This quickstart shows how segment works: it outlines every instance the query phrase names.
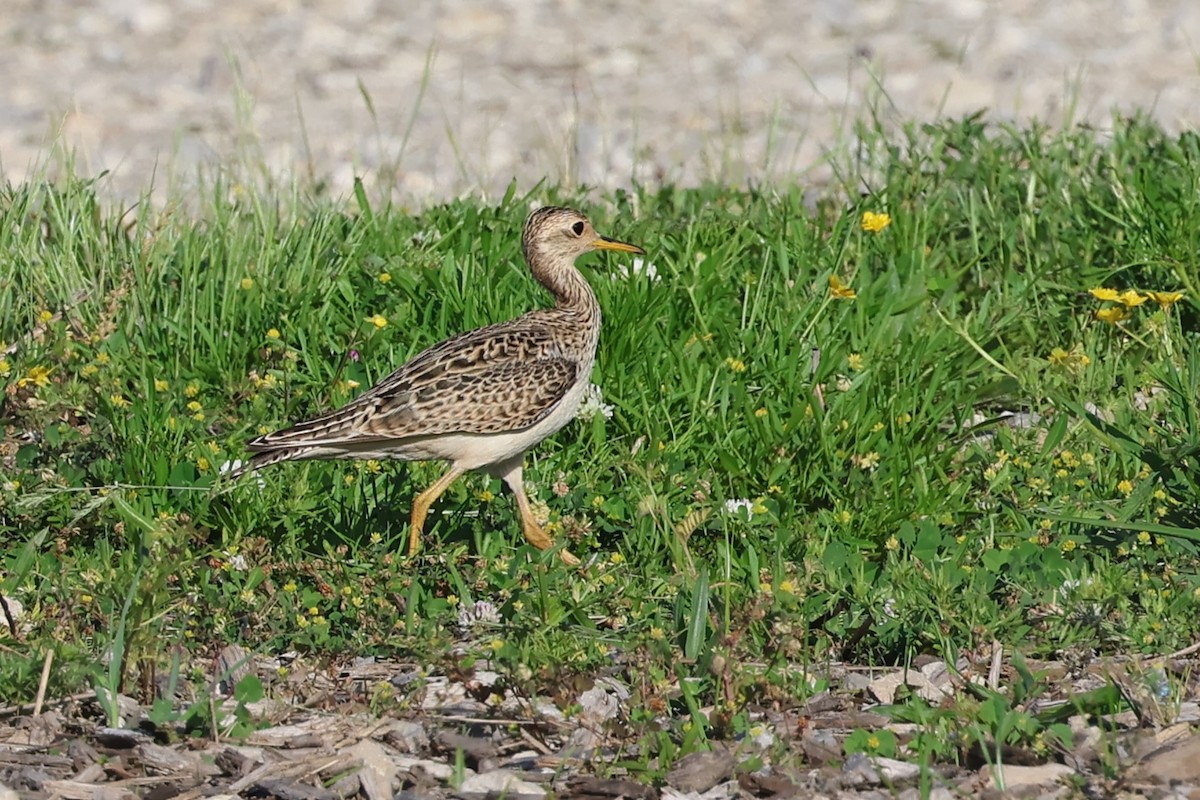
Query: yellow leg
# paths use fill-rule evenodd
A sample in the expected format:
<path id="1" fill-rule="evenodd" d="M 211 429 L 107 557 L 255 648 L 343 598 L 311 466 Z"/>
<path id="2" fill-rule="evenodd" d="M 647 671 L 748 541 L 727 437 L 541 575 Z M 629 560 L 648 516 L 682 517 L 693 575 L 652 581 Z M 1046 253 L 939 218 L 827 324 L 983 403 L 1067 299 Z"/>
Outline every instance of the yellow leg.
<path id="1" fill-rule="evenodd" d="M 530 544 L 540 550 L 550 549 L 554 543 L 537 521 L 523 487 L 523 468 L 520 460 L 501 474 L 502 478 L 515 496 L 521 520 L 523 535 Z M 564 548 L 560 553 L 560 557 L 564 563 L 570 566 L 576 566 L 581 563 L 579 559 Z"/>
<path id="2" fill-rule="evenodd" d="M 411 558 L 419 550 L 422 531 L 430 507 L 464 471 L 458 468 L 452 468 L 435 483 L 414 498 L 411 513 L 409 547 L 408 554 Z"/>

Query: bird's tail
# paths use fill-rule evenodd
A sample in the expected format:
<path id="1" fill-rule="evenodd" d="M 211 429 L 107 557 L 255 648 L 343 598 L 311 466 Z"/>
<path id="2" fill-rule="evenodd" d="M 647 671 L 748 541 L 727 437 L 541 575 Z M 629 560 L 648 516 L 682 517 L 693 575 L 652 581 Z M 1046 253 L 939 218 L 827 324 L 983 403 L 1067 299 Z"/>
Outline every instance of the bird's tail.
<path id="1" fill-rule="evenodd" d="M 257 453 L 244 462 L 235 461 L 230 469 L 222 473 L 224 478 L 231 481 L 270 465 L 284 461 L 296 459 L 299 455 L 299 451 L 292 449 L 280 449 Z"/>

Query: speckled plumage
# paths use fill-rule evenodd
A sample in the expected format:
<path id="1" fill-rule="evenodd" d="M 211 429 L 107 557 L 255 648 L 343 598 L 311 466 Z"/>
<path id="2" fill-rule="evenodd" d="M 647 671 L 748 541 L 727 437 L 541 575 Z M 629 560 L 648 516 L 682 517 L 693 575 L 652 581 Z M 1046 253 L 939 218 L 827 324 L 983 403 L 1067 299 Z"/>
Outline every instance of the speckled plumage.
<path id="1" fill-rule="evenodd" d="M 548 206 L 530 213 L 523 230 L 522 251 L 535 278 L 553 294 L 556 306 L 454 336 L 423 351 L 347 405 L 249 442 L 252 458 L 235 476 L 281 461 L 322 458 L 359 458 L 450 461 L 450 471 L 414 500 L 410 533 L 410 554 L 416 551 L 425 516 L 433 502 L 464 470 L 482 469 L 503 479 L 516 496 L 526 540 L 543 550 L 552 543 L 533 517 L 523 489 L 522 466 L 524 452 L 565 425 L 573 417 L 589 379 L 600 330 L 601 310 L 587 281 L 573 265 L 577 256 L 598 248 L 641 254 L 641 248 L 598 236 L 586 218 L 575 210 Z M 564 551 L 563 558 L 573 563 L 577 560 Z"/>

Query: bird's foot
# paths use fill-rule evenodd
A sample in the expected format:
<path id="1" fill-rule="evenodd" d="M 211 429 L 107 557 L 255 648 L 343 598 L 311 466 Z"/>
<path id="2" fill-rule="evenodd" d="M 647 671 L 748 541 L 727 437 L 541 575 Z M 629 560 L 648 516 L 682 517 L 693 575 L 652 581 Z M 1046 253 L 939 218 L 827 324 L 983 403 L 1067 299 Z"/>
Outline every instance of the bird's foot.
<path id="1" fill-rule="evenodd" d="M 552 549 L 554 542 L 541 526 L 532 520 L 524 520 L 522 526 L 524 535 L 529 544 L 542 551 Z M 560 559 L 568 566 L 578 566 L 582 563 L 579 558 L 567 550 L 562 548 L 559 552 Z"/>

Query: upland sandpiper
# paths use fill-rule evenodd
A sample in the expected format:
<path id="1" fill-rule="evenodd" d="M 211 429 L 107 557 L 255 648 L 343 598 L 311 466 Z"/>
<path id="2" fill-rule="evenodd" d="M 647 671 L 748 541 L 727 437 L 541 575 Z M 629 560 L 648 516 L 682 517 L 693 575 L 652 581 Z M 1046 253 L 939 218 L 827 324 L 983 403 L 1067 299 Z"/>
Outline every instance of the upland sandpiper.
<path id="1" fill-rule="evenodd" d="M 554 295 L 554 308 L 535 310 L 512 320 L 462 333 L 426 349 L 345 406 L 251 441 L 247 448 L 255 454 L 232 477 L 283 461 L 339 458 L 449 461 L 449 471 L 412 501 L 409 554 L 416 554 L 429 508 L 461 474 L 480 469 L 503 480 L 515 496 L 525 540 L 542 551 L 552 547 L 552 541 L 535 517 L 523 487 L 523 457 L 525 452 L 566 425 L 574 416 L 589 382 L 601 326 L 601 310 L 592 289 L 574 264 L 577 257 L 598 248 L 642 255 L 641 248 L 598 235 L 586 217 L 573 209 L 545 206 L 528 215 L 522 235 L 522 252 L 534 277 Z M 561 557 L 570 564 L 579 561 L 564 549 Z"/>

